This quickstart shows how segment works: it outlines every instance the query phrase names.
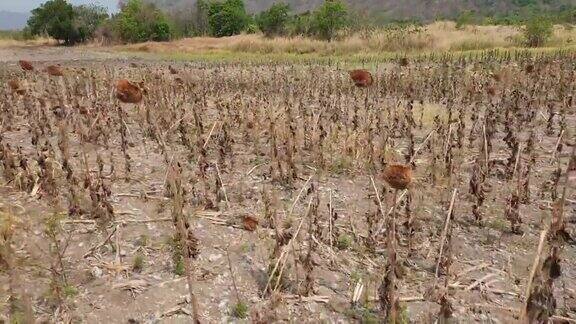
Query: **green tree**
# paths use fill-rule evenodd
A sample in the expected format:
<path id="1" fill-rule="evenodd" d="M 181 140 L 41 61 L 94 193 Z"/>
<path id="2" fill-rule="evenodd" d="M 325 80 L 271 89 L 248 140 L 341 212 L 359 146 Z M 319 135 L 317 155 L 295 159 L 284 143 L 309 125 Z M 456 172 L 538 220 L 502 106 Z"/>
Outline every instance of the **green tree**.
<path id="1" fill-rule="evenodd" d="M 312 32 L 322 39 L 331 40 L 336 36 L 339 30 L 346 26 L 347 22 L 347 8 L 343 2 L 339 0 L 326 0 L 323 5 L 318 8 L 313 14 L 311 25 Z"/>
<path id="2" fill-rule="evenodd" d="M 127 42 L 142 42 L 151 40 L 154 41 L 165 41 L 170 39 L 172 34 L 172 29 L 164 13 L 153 4 L 145 3 L 141 0 L 128 0 L 122 7 L 120 12 L 116 18 L 116 27 L 121 39 Z"/>
<path id="3" fill-rule="evenodd" d="M 83 42 L 91 38 L 95 33 L 98 27 L 108 18 L 108 14 L 106 8 L 100 6 L 92 5 L 81 5 L 73 8 L 74 13 L 73 26 L 77 33 L 78 39 L 79 41 Z"/>
<path id="4" fill-rule="evenodd" d="M 92 37 L 98 27 L 108 16 L 105 8 L 97 6 L 78 6 L 74 7 L 64 0 L 49 0 L 37 8 L 32 11 L 32 15 L 29 19 L 26 29 L 27 34 L 34 35 L 38 35 L 45 34 L 59 41 L 63 41 L 67 45 L 72 45 L 78 42 L 86 41 Z"/>
<path id="5" fill-rule="evenodd" d="M 210 4 L 205 0 L 197 0 L 195 10 L 194 17 L 196 33 L 199 35 L 207 35 L 210 30 L 209 23 L 208 19 L 209 19 L 208 15 Z"/>
<path id="6" fill-rule="evenodd" d="M 525 41 L 527 46 L 532 47 L 539 47 L 544 45 L 549 40 L 552 35 L 553 31 L 553 26 L 552 22 L 548 19 L 544 17 L 540 16 L 534 16 L 528 20 L 524 28 L 524 35 Z"/>
<path id="7" fill-rule="evenodd" d="M 267 10 L 260 13 L 256 18 L 256 22 L 259 28 L 267 37 L 271 37 L 285 34 L 286 30 L 286 25 L 289 19 L 289 13 L 290 9 L 288 5 L 284 3 L 275 3 Z"/>
<path id="8" fill-rule="evenodd" d="M 62 41 L 66 44 L 74 44 L 78 39 L 77 30 L 73 27 L 74 11 L 73 6 L 68 3 L 64 0 L 49 0 L 33 10 L 30 18 L 28 19 L 27 24 L 32 34 L 37 35 L 46 34 L 59 41 Z"/>
<path id="9" fill-rule="evenodd" d="M 244 30 L 247 25 L 249 18 L 246 12 L 245 6 L 243 0 L 227 0 L 223 2 L 211 2 L 208 9 L 208 20 L 211 34 L 216 37 L 230 36 L 238 34 Z"/>

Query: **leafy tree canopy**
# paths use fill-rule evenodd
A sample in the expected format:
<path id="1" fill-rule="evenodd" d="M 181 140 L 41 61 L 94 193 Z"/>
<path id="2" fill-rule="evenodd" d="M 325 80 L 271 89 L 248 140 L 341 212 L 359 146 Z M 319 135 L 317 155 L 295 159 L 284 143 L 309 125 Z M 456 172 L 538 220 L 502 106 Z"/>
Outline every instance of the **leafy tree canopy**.
<path id="1" fill-rule="evenodd" d="M 257 16 L 256 21 L 259 28 L 266 36 L 270 37 L 284 34 L 286 29 L 286 25 L 289 20 L 289 15 L 290 9 L 288 5 L 284 3 L 277 3 L 272 5 L 268 10 L 264 11 Z"/>
<path id="2" fill-rule="evenodd" d="M 326 0 L 313 14 L 312 25 L 312 29 L 315 34 L 322 39 L 330 40 L 336 37 L 338 31 L 347 25 L 347 19 L 348 11 L 346 6 L 341 0 Z"/>
<path id="3" fill-rule="evenodd" d="M 248 24 L 249 18 L 246 12 L 245 6 L 243 0 L 227 0 L 223 2 L 211 2 L 208 9 L 208 16 L 210 31 L 213 36 L 218 37 L 230 36 L 238 34 L 242 32 Z"/>

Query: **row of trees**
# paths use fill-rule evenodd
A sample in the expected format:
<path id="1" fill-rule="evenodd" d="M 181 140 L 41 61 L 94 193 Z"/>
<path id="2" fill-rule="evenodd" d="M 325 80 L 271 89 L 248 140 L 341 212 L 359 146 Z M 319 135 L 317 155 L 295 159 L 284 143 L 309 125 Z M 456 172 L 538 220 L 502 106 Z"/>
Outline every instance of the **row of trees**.
<path id="1" fill-rule="evenodd" d="M 330 40 L 336 36 L 338 31 L 349 24 L 350 20 L 347 8 L 342 2 L 336 1 L 327 1 L 315 11 L 311 13 L 306 13 L 299 15 L 290 15 L 290 9 L 286 4 L 280 3 L 275 4 L 265 11 L 256 16 L 256 22 L 259 28 L 266 36 L 270 37 L 282 35 L 303 35 L 314 36 L 323 39 Z"/>
<path id="2" fill-rule="evenodd" d="M 347 25 L 349 12 L 343 1 L 328 0 L 312 13 L 292 14 L 289 6 L 282 2 L 275 3 L 269 9 L 254 16 L 248 15 L 243 0 L 226 0 L 222 2 L 208 2 L 204 0 L 198 0 L 196 7 L 196 16 L 199 23 L 196 30 L 196 34 L 207 34 L 218 37 L 235 35 L 244 32 L 254 32 L 259 30 L 268 37 L 292 35 L 301 35 L 312 36 L 328 40 L 334 38 L 339 30 Z M 207 23 L 208 30 L 204 27 L 201 23 Z"/>
<path id="3" fill-rule="evenodd" d="M 557 16 L 556 19 L 542 15 L 532 15 L 531 19 L 520 19 L 511 25 L 524 25 L 523 33 L 525 44 L 530 47 L 539 47 L 544 45 L 551 37 L 553 33 L 554 23 L 571 23 L 571 20 L 563 21 L 559 21 Z M 470 11 L 464 11 L 456 20 L 456 27 L 461 28 L 467 25 L 473 25 L 482 24 L 478 17 L 474 15 L 474 13 Z M 510 21 L 504 21 L 498 24 L 506 25 L 511 24 Z M 574 22 L 576 22 L 576 11 L 574 11 Z"/>
<path id="4" fill-rule="evenodd" d="M 255 15 L 250 15 L 245 8 L 244 0 L 197 0 L 193 8 L 167 14 L 145 0 L 121 0 L 120 12 L 110 17 L 105 8 L 97 6 L 73 6 L 65 0 L 49 0 L 32 11 L 25 34 L 38 35 L 48 35 L 67 44 L 74 44 L 95 37 L 114 42 L 124 42 L 163 41 L 179 37 L 211 35 L 215 37 L 232 36 L 243 32 L 250 33 L 261 31 L 266 37 L 303 35 L 332 41 L 344 27 L 351 28 L 373 26 L 375 23 L 366 17 L 355 17 L 356 13 L 349 10 L 342 0 L 327 0 L 314 11 L 297 14 L 292 12 L 287 4 L 280 2 L 273 5 L 267 10 Z M 552 24 L 550 19 L 535 18 L 528 21 L 522 21 L 526 26 L 525 30 L 527 43 L 531 46 L 540 46 L 551 36 Z M 477 18 L 472 12 L 464 12 L 457 20 L 457 27 L 473 23 L 478 23 Z"/>
<path id="5" fill-rule="evenodd" d="M 267 10 L 257 15 L 250 15 L 246 10 L 244 0 L 234 0 L 214 1 L 198 0 L 193 11 L 179 13 L 167 14 L 152 4 L 141 0 L 122 1 L 119 13 L 110 17 L 105 8 L 93 5 L 73 6 L 65 0 L 49 0 L 33 11 L 25 32 L 32 35 L 47 35 L 69 45 L 85 41 L 96 36 L 110 40 L 123 42 L 164 41 L 176 37 L 203 35 L 210 35 L 216 37 L 231 36 L 245 32 L 252 33 L 260 30 L 268 37 L 300 34 L 329 40 L 335 37 L 338 31 L 348 24 L 348 8 L 339 0 L 328 0 L 314 12 L 297 15 L 291 13 L 289 6 L 283 3 L 277 3 Z"/>
<path id="6" fill-rule="evenodd" d="M 140 42 L 150 40 L 158 41 L 169 40 L 172 34 L 172 28 L 166 15 L 152 4 L 145 3 L 140 0 L 130 0 L 122 4 L 120 13 L 111 17 L 108 14 L 106 8 L 95 5 L 87 5 L 73 6 L 65 0 L 49 0 L 33 10 L 23 34 L 32 36 L 39 35 L 47 35 L 67 45 L 71 45 L 89 40 L 97 35 L 111 39 L 127 42 Z"/>
<path id="7" fill-rule="evenodd" d="M 544 18 L 554 24 L 576 24 L 576 7 L 572 6 L 562 6 L 555 10 L 543 10 L 536 6 L 529 6 L 522 7 L 519 11 L 517 11 L 500 13 L 484 14 L 474 11 L 468 10 L 462 12 L 457 16 L 454 19 L 458 25 L 465 25 L 469 24 L 480 25 L 524 25 L 535 17 Z"/>

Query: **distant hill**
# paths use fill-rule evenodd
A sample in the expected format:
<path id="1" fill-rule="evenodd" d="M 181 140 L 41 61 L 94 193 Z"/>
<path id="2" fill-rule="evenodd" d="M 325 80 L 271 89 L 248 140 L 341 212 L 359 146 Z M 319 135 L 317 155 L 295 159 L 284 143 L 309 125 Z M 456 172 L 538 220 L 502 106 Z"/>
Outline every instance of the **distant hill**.
<path id="1" fill-rule="evenodd" d="M 553 10 L 568 6 L 576 6 L 576 0 L 347 0 L 348 5 L 360 11 L 374 14 L 396 20 L 416 18 L 422 20 L 432 20 L 438 18 L 453 18 L 463 11 L 470 10 L 486 15 L 502 14 L 520 11 L 528 7 L 533 7 L 539 10 Z M 184 8 L 190 8 L 197 0 L 145 0 L 167 10 L 180 10 Z M 325 0 L 284 0 L 296 13 L 314 9 Z M 279 0 L 245 0 L 246 6 L 250 12 L 258 12 L 266 9 Z"/>
<path id="2" fill-rule="evenodd" d="M 18 30 L 24 28 L 30 15 L 29 13 L 24 13 L 4 11 L 0 11 L 0 30 Z"/>

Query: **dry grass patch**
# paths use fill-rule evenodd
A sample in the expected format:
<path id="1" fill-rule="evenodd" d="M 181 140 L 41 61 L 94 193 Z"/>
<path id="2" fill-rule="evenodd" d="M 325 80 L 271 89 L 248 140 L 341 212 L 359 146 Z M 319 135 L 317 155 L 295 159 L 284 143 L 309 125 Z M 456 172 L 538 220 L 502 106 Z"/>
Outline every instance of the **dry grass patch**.
<path id="1" fill-rule="evenodd" d="M 209 54 L 238 53 L 267 54 L 291 54 L 295 55 L 312 54 L 320 56 L 364 56 L 392 54 L 443 52 L 452 52 L 522 47 L 522 32 L 519 28 L 512 26 L 467 26 L 457 29 L 454 22 L 437 22 L 418 29 L 380 29 L 347 35 L 343 35 L 340 39 L 330 42 L 323 41 L 305 37 L 282 37 L 270 39 L 258 34 L 248 34 L 219 38 L 204 37 L 188 38 L 171 42 L 152 43 L 154 42 L 116 47 L 122 50 L 165 54 L 170 53 Z M 556 26 L 553 37 L 548 46 L 557 47 L 573 46 L 573 41 L 576 37 L 576 30 L 565 26 Z"/>

